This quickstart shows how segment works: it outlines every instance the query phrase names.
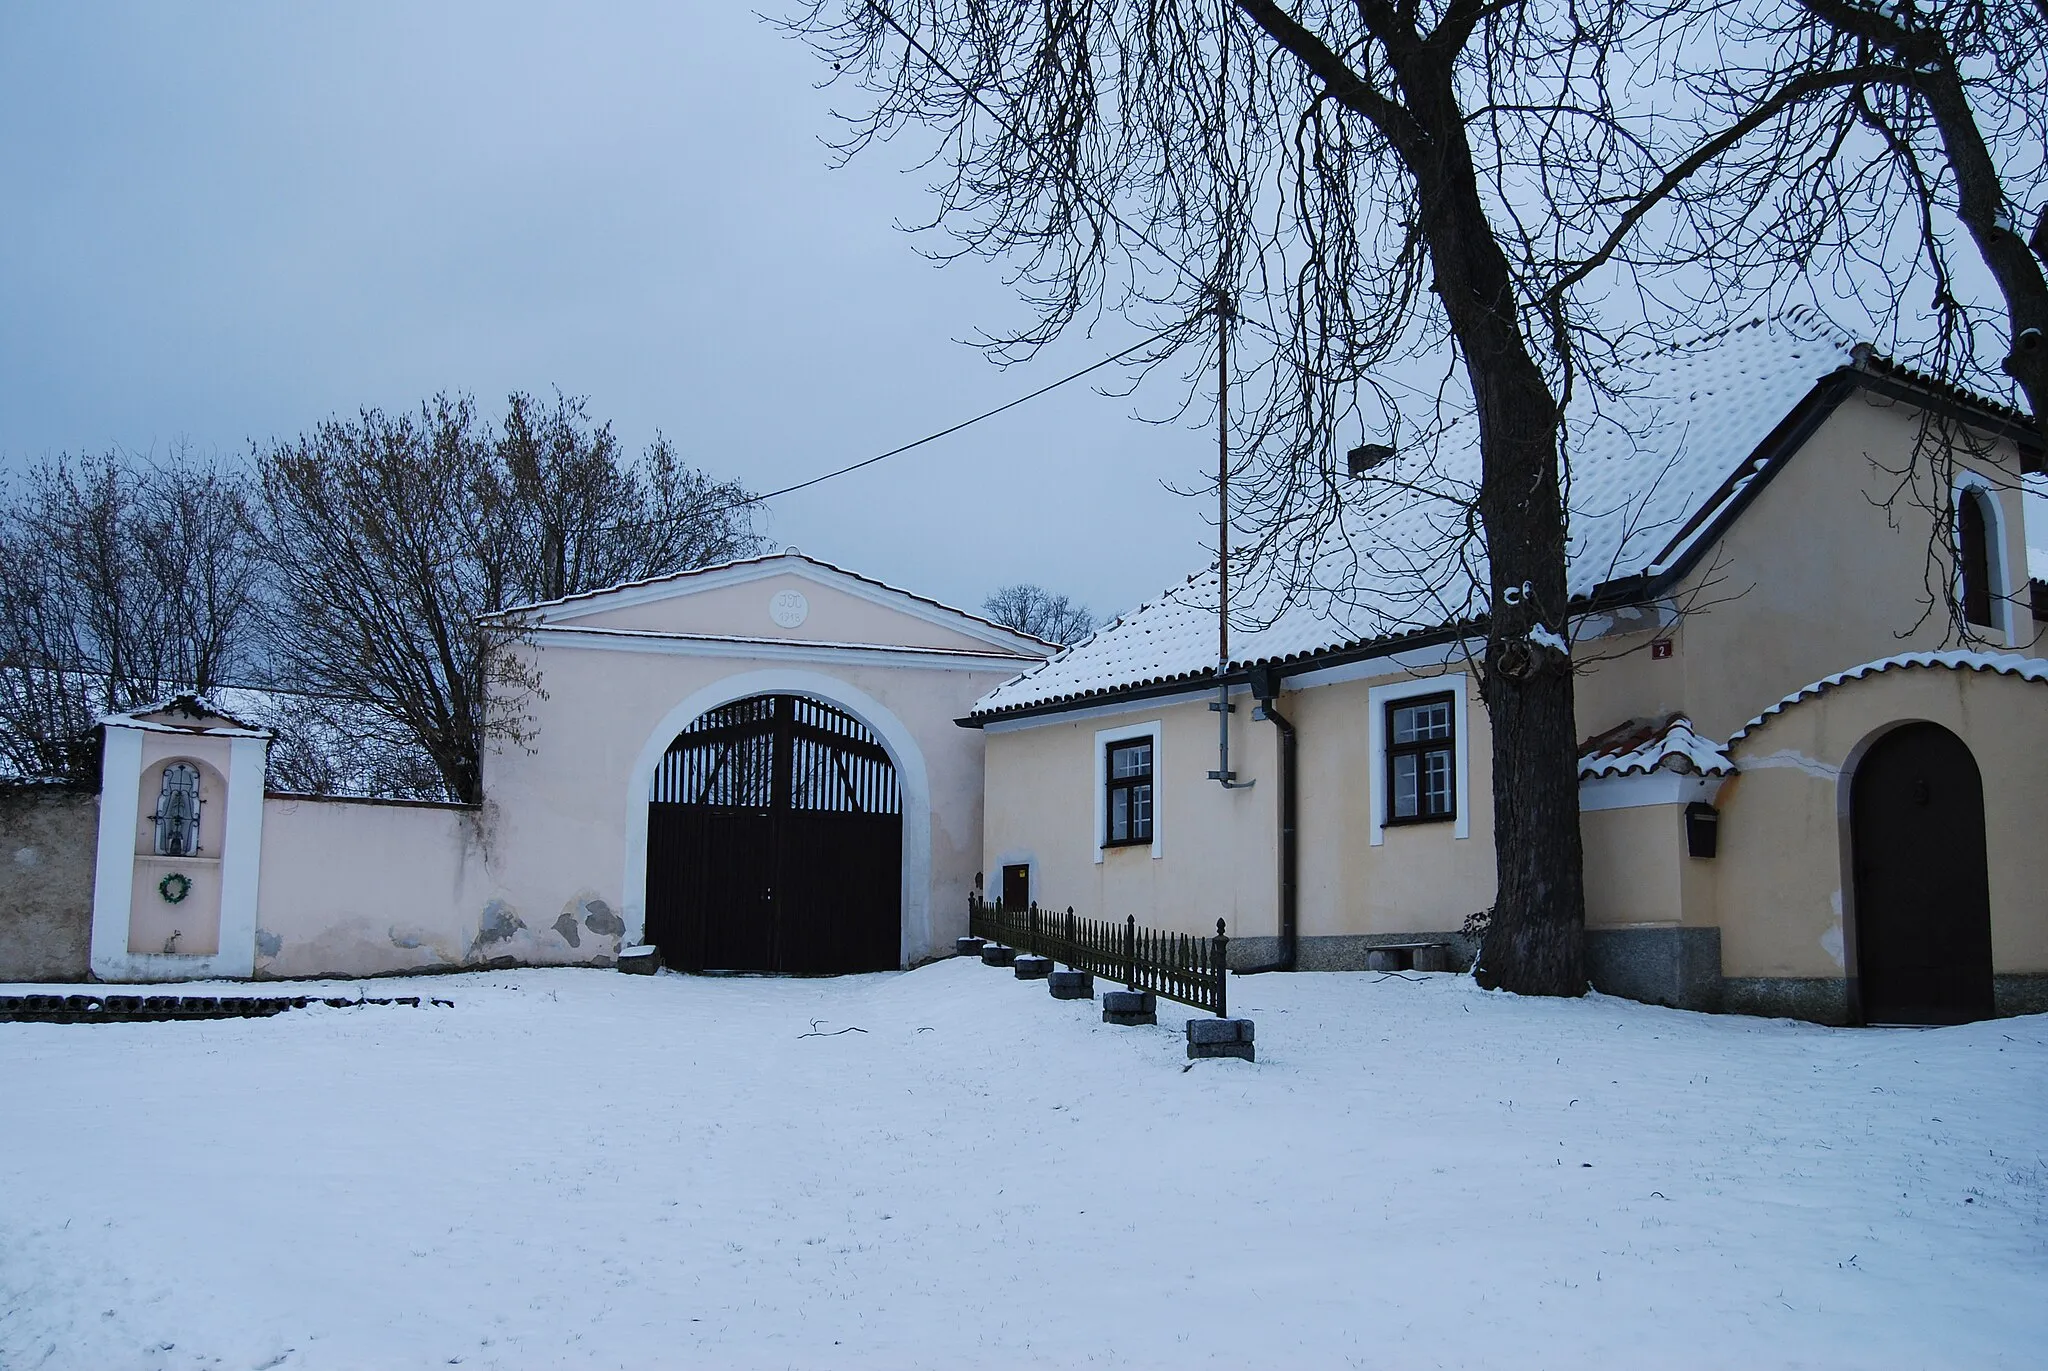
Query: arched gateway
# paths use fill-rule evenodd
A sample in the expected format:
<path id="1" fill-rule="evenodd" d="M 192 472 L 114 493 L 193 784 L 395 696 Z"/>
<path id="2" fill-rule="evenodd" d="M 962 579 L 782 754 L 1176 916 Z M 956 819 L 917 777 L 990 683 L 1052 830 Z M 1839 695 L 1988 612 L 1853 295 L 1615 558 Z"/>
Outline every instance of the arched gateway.
<path id="1" fill-rule="evenodd" d="M 889 752 L 859 718 L 839 708 L 798 694 L 753 695 L 710 709 L 674 738 L 655 770 L 648 800 L 646 859 L 646 940 L 659 946 L 666 964 L 681 969 L 825 974 L 885 970 L 900 965 L 904 799 Z"/>

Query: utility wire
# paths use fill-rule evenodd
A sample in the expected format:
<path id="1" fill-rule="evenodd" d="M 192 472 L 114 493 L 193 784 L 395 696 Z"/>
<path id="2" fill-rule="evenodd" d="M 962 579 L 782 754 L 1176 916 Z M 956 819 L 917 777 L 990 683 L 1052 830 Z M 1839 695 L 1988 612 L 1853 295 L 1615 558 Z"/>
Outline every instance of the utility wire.
<path id="1" fill-rule="evenodd" d="M 684 518 L 700 519 L 759 505 L 851 473 L 927 445 L 1020 406 L 1114 364 L 1171 336 L 1182 327 L 1178 325 L 1158 331 L 1123 349 L 995 407 L 894 448 L 777 489 L 704 508 L 691 508 L 666 518 L 627 520 L 578 527 L 577 532 L 589 534 L 655 527 Z"/>
<path id="2" fill-rule="evenodd" d="M 1122 350 L 994 408 L 898 447 L 794 484 L 740 501 L 729 507 L 760 503 L 802 490 L 829 480 L 864 468 L 931 443 L 1019 406 L 1119 361 L 1160 341 L 1178 330 L 1178 326 L 1157 332 Z"/>

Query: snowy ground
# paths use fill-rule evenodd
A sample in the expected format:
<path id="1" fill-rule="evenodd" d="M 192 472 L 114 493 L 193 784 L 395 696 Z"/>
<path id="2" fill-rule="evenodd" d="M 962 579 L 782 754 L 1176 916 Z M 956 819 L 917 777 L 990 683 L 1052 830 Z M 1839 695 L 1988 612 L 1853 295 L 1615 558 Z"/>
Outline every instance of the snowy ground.
<path id="1" fill-rule="evenodd" d="M 1936 1031 L 1848 1031 L 1662 1011 L 1609 999 L 1541 1003 L 1482 993 L 1460 977 L 1262 976 L 1233 985 L 1233 1007 L 1258 1019 L 1260 1062 L 1184 1062 L 1177 1011 L 1155 1029 L 1122 1029 L 979 963 L 947 962 L 905 975 L 787 982 L 537 971 L 373 983 L 372 994 L 439 994 L 456 1008 L 311 1009 L 260 1021 L 0 1027 L 0 1367 L 28 1368 L 780 1367 L 2040 1367 L 2048 1322 L 2048 1018 Z"/>

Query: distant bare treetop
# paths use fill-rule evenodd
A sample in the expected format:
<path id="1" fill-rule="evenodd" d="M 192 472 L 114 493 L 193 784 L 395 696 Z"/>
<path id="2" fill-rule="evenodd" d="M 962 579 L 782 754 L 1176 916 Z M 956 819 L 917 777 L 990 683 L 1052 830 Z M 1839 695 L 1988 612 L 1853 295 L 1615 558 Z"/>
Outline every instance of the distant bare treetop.
<path id="1" fill-rule="evenodd" d="M 482 754 L 492 745 L 525 746 L 531 739 L 526 699 L 542 687 L 533 655 L 509 650 L 519 635 L 478 621 L 500 610 L 750 554 L 760 547 L 749 493 L 687 467 L 660 437 L 637 464 L 623 456 L 608 426 L 590 423 L 582 400 L 557 394 L 551 406 L 515 392 L 501 430 L 479 417 L 468 397 L 438 396 L 413 414 L 372 411 L 327 422 L 260 455 L 266 542 L 278 589 L 268 638 L 273 664 L 293 686 L 328 695 L 363 698 L 430 757 L 446 797 L 473 803 L 482 799 Z"/>
<path id="2" fill-rule="evenodd" d="M 1094 631 L 1096 620 L 1092 612 L 1064 595 L 1057 595 L 1035 584 L 1021 583 L 1003 586 L 987 597 L 982 606 L 984 615 L 994 621 L 1060 646 L 1070 646 Z"/>
<path id="3" fill-rule="evenodd" d="M 83 783 L 97 775 L 97 757 L 89 733 L 100 715 L 152 703 L 182 691 L 207 692 L 253 667 L 257 611 L 265 579 L 255 543 L 252 497 L 241 474 L 181 447 L 156 460 L 116 455 L 56 458 L 33 466 L 0 508 L 0 766 L 16 774 L 60 777 Z"/>

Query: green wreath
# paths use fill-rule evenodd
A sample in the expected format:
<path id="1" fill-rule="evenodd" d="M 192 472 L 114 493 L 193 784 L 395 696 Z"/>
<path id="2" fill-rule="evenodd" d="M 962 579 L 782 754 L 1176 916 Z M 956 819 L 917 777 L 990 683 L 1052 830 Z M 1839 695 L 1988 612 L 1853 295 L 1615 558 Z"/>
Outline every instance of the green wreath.
<path id="1" fill-rule="evenodd" d="M 191 879 L 181 873 L 172 872 L 161 879 L 157 887 L 160 895 L 164 900 L 173 905 L 180 903 L 189 895 L 192 885 Z"/>

